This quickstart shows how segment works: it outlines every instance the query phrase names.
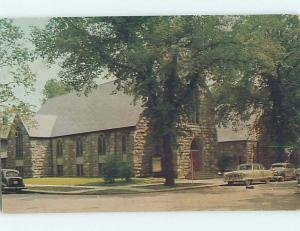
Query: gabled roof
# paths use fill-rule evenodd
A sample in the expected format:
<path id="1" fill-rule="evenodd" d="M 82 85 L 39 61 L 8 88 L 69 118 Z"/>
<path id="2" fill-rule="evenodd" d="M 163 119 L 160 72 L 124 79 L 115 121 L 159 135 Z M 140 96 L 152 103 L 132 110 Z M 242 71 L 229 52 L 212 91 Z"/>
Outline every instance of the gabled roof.
<path id="1" fill-rule="evenodd" d="M 112 82 L 99 85 L 99 86 L 86 96 L 83 95 L 79 96 L 75 93 L 71 93 L 50 99 L 46 102 L 36 114 L 35 119 L 37 125 L 27 129 L 30 137 L 55 137 L 104 130 L 134 126 L 136 125 L 143 110 L 139 104 L 135 105 L 133 103 L 133 97 L 126 94 L 120 91 L 115 91 L 116 87 Z"/>

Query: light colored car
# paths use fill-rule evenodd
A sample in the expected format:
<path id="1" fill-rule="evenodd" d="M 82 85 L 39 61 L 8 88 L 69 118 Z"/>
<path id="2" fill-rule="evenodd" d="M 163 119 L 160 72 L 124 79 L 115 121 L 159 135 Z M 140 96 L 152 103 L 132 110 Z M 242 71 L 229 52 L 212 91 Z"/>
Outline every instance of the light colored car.
<path id="1" fill-rule="evenodd" d="M 1 175 L 2 187 L 2 191 L 20 191 L 23 189 L 25 189 L 25 186 L 22 177 L 19 176 L 19 171 L 10 169 L 1 169 Z"/>
<path id="2" fill-rule="evenodd" d="M 247 187 L 248 186 L 254 182 L 259 182 L 264 181 L 262 182 L 268 183 L 273 177 L 273 172 L 270 170 L 266 170 L 263 165 L 255 163 L 251 163 L 249 164 L 244 164 L 238 165 L 237 170 L 235 171 L 229 172 L 224 174 L 224 181 L 228 183 L 229 185 L 233 185 L 236 182 L 240 183 L 244 183 Z"/>
<path id="3" fill-rule="evenodd" d="M 273 179 L 276 180 L 280 181 L 284 181 L 288 179 L 296 179 L 297 175 L 296 174 L 294 165 L 293 165 L 289 163 L 275 163 L 271 165 L 271 170 L 273 171 L 274 177 Z"/>

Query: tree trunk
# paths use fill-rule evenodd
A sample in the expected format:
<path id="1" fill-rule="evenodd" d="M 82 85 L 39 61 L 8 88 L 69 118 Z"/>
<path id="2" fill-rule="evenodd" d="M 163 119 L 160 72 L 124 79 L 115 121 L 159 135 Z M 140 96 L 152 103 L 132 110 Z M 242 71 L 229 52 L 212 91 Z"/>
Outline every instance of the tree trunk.
<path id="1" fill-rule="evenodd" d="M 167 134 L 162 137 L 163 150 L 164 154 L 163 159 L 163 172 L 165 179 L 165 185 L 167 186 L 171 186 L 175 185 L 175 176 L 174 172 L 173 155 L 172 142 L 172 138 L 170 134 Z"/>

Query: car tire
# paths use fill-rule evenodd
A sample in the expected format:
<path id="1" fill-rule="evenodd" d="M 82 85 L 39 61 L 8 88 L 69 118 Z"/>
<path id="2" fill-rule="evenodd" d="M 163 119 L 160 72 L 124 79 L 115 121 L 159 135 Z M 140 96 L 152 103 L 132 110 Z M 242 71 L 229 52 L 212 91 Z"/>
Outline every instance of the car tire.
<path id="1" fill-rule="evenodd" d="M 245 183 L 246 187 L 249 187 L 251 184 L 252 183 L 251 180 L 246 180 Z"/>

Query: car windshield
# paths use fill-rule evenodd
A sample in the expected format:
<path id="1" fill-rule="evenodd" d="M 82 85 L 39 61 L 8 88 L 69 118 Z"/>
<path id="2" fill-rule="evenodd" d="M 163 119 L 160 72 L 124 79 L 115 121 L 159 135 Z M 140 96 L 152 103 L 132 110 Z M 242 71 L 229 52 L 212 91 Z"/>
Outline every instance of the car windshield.
<path id="1" fill-rule="evenodd" d="M 272 165 L 272 168 L 284 168 L 286 166 L 281 164 L 275 164 L 277 165 Z"/>
<path id="2" fill-rule="evenodd" d="M 18 172 L 16 171 L 6 171 L 5 174 L 6 177 L 18 177 Z"/>
<path id="3" fill-rule="evenodd" d="M 239 165 L 237 169 L 240 170 L 252 170 L 252 165 Z"/>

